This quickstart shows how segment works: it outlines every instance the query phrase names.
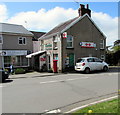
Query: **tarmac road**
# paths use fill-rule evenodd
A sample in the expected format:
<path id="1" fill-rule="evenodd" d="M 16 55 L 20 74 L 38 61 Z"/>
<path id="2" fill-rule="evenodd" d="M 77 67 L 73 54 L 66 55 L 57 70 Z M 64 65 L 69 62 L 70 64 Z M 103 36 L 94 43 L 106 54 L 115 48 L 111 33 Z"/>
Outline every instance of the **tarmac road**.
<path id="1" fill-rule="evenodd" d="M 1 86 L 2 88 L 2 113 L 42 113 L 50 111 L 55 109 L 59 109 L 61 113 L 62 112 L 65 112 L 79 105 L 79 106 L 96 100 L 99 98 L 103 99 L 105 97 L 110 97 L 117 94 L 118 88 L 118 72 L 99 72 L 95 73 L 88 74 L 74 73 L 62 74 L 56 75 L 52 75 L 44 77 L 38 77 L 42 74 L 38 73 L 37 72 L 37 77 L 34 77 L 36 74 L 25 74 L 29 76 L 27 77 L 21 77 L 24 75 L 20 74 L 18 79 L 17 76 L 13 78 L 13 77 Z"/>

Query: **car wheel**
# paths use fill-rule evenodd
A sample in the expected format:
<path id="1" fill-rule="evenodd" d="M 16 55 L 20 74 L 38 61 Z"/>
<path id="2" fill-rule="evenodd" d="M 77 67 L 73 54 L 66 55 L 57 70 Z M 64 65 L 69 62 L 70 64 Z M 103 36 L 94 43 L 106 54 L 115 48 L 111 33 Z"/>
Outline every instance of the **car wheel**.
<path id="1" fill-rule="evenodd" d="M 90 69 L 88 68 L 86 68 L 85 71 L 86 74 L 89 74 L 90 73 Z"/>
<path id="2" fill-rule="evenodd" d="M 106 71 L 104 72 L 108 71 L 108 67 L 106 66 L 104 66 L 103 69 L 103 71 Z"/>

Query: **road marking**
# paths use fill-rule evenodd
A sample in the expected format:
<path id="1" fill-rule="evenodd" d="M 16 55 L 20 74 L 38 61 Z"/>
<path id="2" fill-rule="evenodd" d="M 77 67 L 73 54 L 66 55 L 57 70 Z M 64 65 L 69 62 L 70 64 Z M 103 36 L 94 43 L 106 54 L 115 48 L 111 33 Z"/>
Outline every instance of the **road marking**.
<path id="1" fill-rule="evenodd" d="M 45 113 L 60 113 L 62 111 L 59 109 L 55 110 L 53 110 Z"/>
<path id="2" fill-rule="evenodd" d="M 71 113 L 83 108 L 88 107 L 88 106 L 96 104 L 102 102 L 110 100 L 118 97 L 119 96 L 115 96 L 108 98 L 104 99 L 94 102 L 88 104 L 78 107 L 75 108 L 67 112 L 64 113 Z"/>
<path id="3" fill-rule="evenodd" d="M 90 77 L 83 77 L 79 78 L 70 79 L 62 80 L 58 80 L 52 81 L 40 82 L 40 84 L 42 84 L 53 83 L 62 82 L 71 81 L 81 79 L 86 79 Z"/>

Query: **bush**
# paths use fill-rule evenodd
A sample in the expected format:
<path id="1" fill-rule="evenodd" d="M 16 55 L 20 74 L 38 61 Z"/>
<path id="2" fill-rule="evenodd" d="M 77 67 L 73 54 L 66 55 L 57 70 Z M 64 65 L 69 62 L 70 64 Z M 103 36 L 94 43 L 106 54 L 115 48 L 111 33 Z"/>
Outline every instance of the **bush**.
<path id="1" fill-rule="evenodd" d="M 21 68 L 17 68 L 16 70 L 15 68 L 15 74 L 24 74 L 25 73 L 25 69 Z"/>

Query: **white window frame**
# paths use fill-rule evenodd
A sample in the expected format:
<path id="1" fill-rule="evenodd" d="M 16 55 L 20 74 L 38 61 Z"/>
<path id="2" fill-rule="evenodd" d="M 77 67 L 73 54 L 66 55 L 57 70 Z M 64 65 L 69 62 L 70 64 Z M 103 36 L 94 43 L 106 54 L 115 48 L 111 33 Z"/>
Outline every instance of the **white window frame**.
<path id="1" fill-rule="evenodd" d="M 104 45 L 105 44 L 103 39 L 101 39 L 100 44 L 100 49 L 104 49 L 105 48 Z M 102 46 L 102 47 L 101 48 L 101 46 Z"/>
<path id="2" fill-rule="evenodd" d="M 0 35 L 0 42 L 1 40 L 0 44 L 3 44 L 3 37 L 4 36 Z"/>
<path id="3" fill-rule="evenodd" d="M 18 44 L 21 45 L 26 45 L 27 44 L 27 40 L 26 37 L 18 37 Z M 22 40 L 22 44 L 19 43 L 20 39 Z M 24 44 L 24 40 L 25 38 L 25 42 Z"/>
<path id="4" fill-rule="evenodd" d="M 67 44 L 66 45 L 66 48 L 73 48 L 74 46 L 73 45 L 73 36 L 72 35 L 68 35 L 66 39 L 66 41 L 66 43 L 67 43 L 71 43 L 72 42 L 72 44 L 72 46 L 70 47 L 67 46 Z M 70 39 L 69 41 L 68 39 L 67 39 L 69 36 L 72 37 L 72 41 Z"/>

